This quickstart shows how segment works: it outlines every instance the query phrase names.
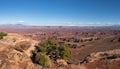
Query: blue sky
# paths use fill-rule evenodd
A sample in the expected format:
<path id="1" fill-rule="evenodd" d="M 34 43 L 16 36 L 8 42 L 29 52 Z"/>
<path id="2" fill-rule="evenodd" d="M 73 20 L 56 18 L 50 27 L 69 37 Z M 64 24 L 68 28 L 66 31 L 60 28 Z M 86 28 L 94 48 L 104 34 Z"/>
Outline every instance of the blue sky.
<path id="1" fill-rule="evenodd" d="M 75 25 L 84 26 L 90 26 L 95 25 L 93 26 L 110 25 L 114 25 L 120 24 L 120 0 L 0 0 L 0 24 L 14 24 L 18 23 L 23 24 L 34 25 L 39 26 L 37 25 L 44 26 L 42 25 L 47 26 L 45 25 L 50 26 L 55 25 L 59 26 L 60 25 L 65 26 L 63 25 L 71 26 Z"/>

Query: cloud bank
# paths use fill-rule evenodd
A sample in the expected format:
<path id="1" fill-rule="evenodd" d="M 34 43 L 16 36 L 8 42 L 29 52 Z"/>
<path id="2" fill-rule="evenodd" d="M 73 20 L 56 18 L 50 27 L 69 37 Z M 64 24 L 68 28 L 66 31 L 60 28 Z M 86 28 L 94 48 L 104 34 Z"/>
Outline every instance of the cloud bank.
<path id="1" fill-rule="evenodd" d="M 116 25 L 120 25 L 120 22 L 58 22 L 60 23 L 52 22 L 45 22 L 47 23 L 43 22 L 28 22 L 23 20 L 20 20 L 16 21 L 0 21 L 1 26 L 3 24 L 24 24 L 32 26 L 109 26 Z"/>

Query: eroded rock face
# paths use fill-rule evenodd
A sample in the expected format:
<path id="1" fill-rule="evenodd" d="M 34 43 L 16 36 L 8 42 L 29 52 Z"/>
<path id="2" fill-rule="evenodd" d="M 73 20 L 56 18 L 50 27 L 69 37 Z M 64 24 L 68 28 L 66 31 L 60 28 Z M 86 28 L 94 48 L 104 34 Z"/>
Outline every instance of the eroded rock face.
<path id="1" fill-rule="evenodd" d="M 35 68 L 33 69 L 40 69 L 40 66 L 36 66 L 35 63 L 34 65 L 30 58 L 31 52 L 31 50 L 34 50 L 34 45 L 38 42 L 34 40 L 32 40 L 29 38 L 27 38 L 21 35 L 17 34 L 11 34 L 13 33 L 9 34 L 8 33 L 8 37 L 7 35 L 4 39 L 0 40 L 0 42 L 1 46 L 0 47 L 4 47 L 1 51 L 0 49 L 0 69 L 27 69 L 27 68 L 31 69 Z M 14 46 L 18 43 L 20 43 L 20 45 Z M 23 45 L 26 44 L 27 41 L 27 45 Z"/>
<path id="2" fill-rule="evenodd" d="M 112 50 L 103 52 L 93 53 L 89 56 L 91 57 L 88 57 L 88 58 L 90 62 L 94 62 L 96 60 L 100 60 L 111 59 L 115 59 L 120 58 L 120 49 L 115 49 L 117 50 Z"/>
<path id="3" fill-rule="evenodd" d="M 65 60 L 61 59 L 57 59 L 56 61 L 58 65 L 63 66 L 67 66 L 67 62 Z"/>
<path id="4" fill-rule="evenodd" d="M 113 69 L 111 68 L 119 69 L 120 68 L 119 64 L 120 60 L 120 49 L 115 49 L 117 50 L 112 50 L 101 52 L 92 53 L 88 56 L 85 58 L 84 57 L 84 61 L 80 64 L 85 64 L 86 67 L 88 67 L 88 69 Z"/>
<path id="5" fill-rule="evenodd" d="M 22 52 L 20 52 L 16 50 L 13 48 L 13 50 L 8 52 L 9 51 L 6 51 L 0 52 L 0 69 L 41 69 L 42 67 L 41 66 L 37 66 L 32 62 L 30 58 L 26 53 Z"/>

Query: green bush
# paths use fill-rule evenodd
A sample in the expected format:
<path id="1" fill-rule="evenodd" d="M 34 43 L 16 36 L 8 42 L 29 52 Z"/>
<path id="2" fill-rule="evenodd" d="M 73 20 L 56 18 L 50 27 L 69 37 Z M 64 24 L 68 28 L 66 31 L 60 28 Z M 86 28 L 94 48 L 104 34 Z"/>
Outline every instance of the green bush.
<path id="1" fill-rule="evenodd" d="M 47 41 L 46 39 L 47 44 L 52 45 L 56 45 L 57 44 L 57 40 L 56 42 L 55 38 L 49 37 Z"/>
<path id="2" fill-rule="evenodd" d="M 56 59 L 60 58 L 59 53 L 59 49 L 57 48 L 60 48 L 56 45 L 52 45 L 48 47 L 47 50 L 47 55 L 50 55 L 50 58 L 55 61 Z"/>
<path id="3" fill-rule="evenodd" d="M 40 53 L 37 53 L 35 57 L 35 61 L 39 64 L 45 67 L 50 67 L 50 58 L 45 54 L 38 52 Z"/>
<path id="4" fill-rule="evenodd" d="M 53 60 L 55 60 L 61 58 L 65 60 L 69 60 L 71 57 L 71 52 L 68 46 L 67 45 L 67 44 L 62 43 L 64 44 L 60 44 L 54 39 L 56 38 L 47 38 L 49 39 L 38 44 L 38 52 L 46 53 L 46 54 L 51 56 L 49 57 Z"/>
<path id="5" fill-rule="evenodd" d="M 65 60 L 70 60 L 71 56 L 71 52 L 69 48 L 66 44 L 62 44 L 59 49 L 60 53 L 60 57 Z"/>
<path id="6" fill-rule="evenodd" d="M 0 36 L 6 36 L 7 34 L 8 33 L 2 32 L 0 32 Z"/>
<path id="7" fill-rule="evenodd" d="M 40 43 L 39 43 L 37 47 L 38 52 L 44 52 L 45 54 L 46 50 L 47 46 L 46 48 L 47 45 L 45 41 Z"/>
<path id="8" fill-rule="evenodd" d="M 71 51 L 67 45 L 68 44 L 63 43 L 63 44 L 58 43 L 54 38 L 48 38 L 48 39 L 38 44 L 38 46 L 36 48 L 36 52 L 34 53 L 35 55 L 35 61 L 39 64 L 43 66 L 45 66 L 46 62 L 51 59 L 53 62 L 56 62 L 57 59 L 63 59 L 67 61 L 69 61 L 71 58 Z"/>
<path id="9" fill-rule="evenodd" d="M 7 36 L 7 33 L 3 32 L 0 32 L 0 39 L 3 39 L 4 36 Z"/>

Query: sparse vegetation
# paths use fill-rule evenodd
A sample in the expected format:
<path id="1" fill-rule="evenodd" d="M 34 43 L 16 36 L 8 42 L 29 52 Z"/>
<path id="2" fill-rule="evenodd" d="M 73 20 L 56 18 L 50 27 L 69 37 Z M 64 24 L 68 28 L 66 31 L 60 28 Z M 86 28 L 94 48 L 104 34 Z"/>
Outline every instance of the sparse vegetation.
<path id="1" fill-rule="evenodd" d="M 81 69 L 85 68 L 94 69 L 120 69 L 120 40 L 119 42 L 120 36 L 120 30 L 109 29 L 99 29 L 96 28 L 91 30 L 92 29 L 83 29 L 79 28 L 71 29 L 71 27 L 67 29 L 68 28 L 64 28 L 62 29 L 58 28 L 52 29 L 52 27 L 51 26 L 49 30 L 44 28 L 42 29 L 38 27 L 37 26 L 37 30 L 33 28 L 33 27 L 28 30 L 28 28 L 24 30 L 23 29 L 27 27 L 24 27 L 19 30 L 17 28 L 16 30 L 9 28 L 7 26 L 7 31 L 5 32 L 9 32 L 7 36 L 3 36 L 3 39 L 0 40 L 0 58 L 1 63 L 0 68 L 5 69 L 5 68 L 10 69 L 52 69 Z M 2 29 L 0 29 L 1 31 L 5 31 Z M 47 38 L 49 37 L 55 37 L 53 38 Z M 73 54 L 71 56 L 71 50 Z M 114 33 L 115 31 L 119 34 Z M 78 32 L 76 35 L 75 32 Z M 11 30 L 9 31 L 8 31 L 9 29 Z M 40 42 L 40 43 L 37 42 L 41 41 Z M 32 60 L 32 61 L 30 60 L 31 58 Z M 105 34 L 100 34 L 103 33 Z M 33 53 L 32 55 L 30 54 Z"/>
<path id="2" fill-rule="evenodd" d="M 45 67 L 50 67 L 50 58 L 45 54 L 38 52 L 40 53 L 37 53 L 35 57 L 35 61 L 39 64 Z"/>
<path id="3" fill-rule="evenodd" d="M 62 44 L 59 48 L 60 54 L 60 58 L 64 59 L 65 60 L 70 60 L 71 56 L 71 52 L 69 48 L 66 44 Z"/>
<path id="4" fill-rule="evenodd" d="M 33 54 L 35 54 L 33 57 L 35 56 L 35 62 L 43 66 L 46 66 L 46 61 L 47 63 L 50 57 L 51 61 L 56 62 L 57 59 L 63 59 L 67 61 L 69 61 L 71 57 L 71 51 L 67 45 L 67 44 L 62 43 L 64 44 L 60 44 L 54 39 L 56 38 L 48 38 L 47 40 L 42 42 L 38 44 L 36 51 L 37 52 Z"/>
<path id="5" fill-rule="evenodd" d="M 23 50 L 27 50 L 31 45 L 31 43 L 27 41 L 22 41 L 20 42 L 15 45 L 15 49 L 21 52 L 23 52 Z"/>
<path id="6" fill-rule="evenodd" d="M 0 39 L 3 39 L 4 36 L 7 36 L 7 33 L 3 32 L 0 32 Z"/>

